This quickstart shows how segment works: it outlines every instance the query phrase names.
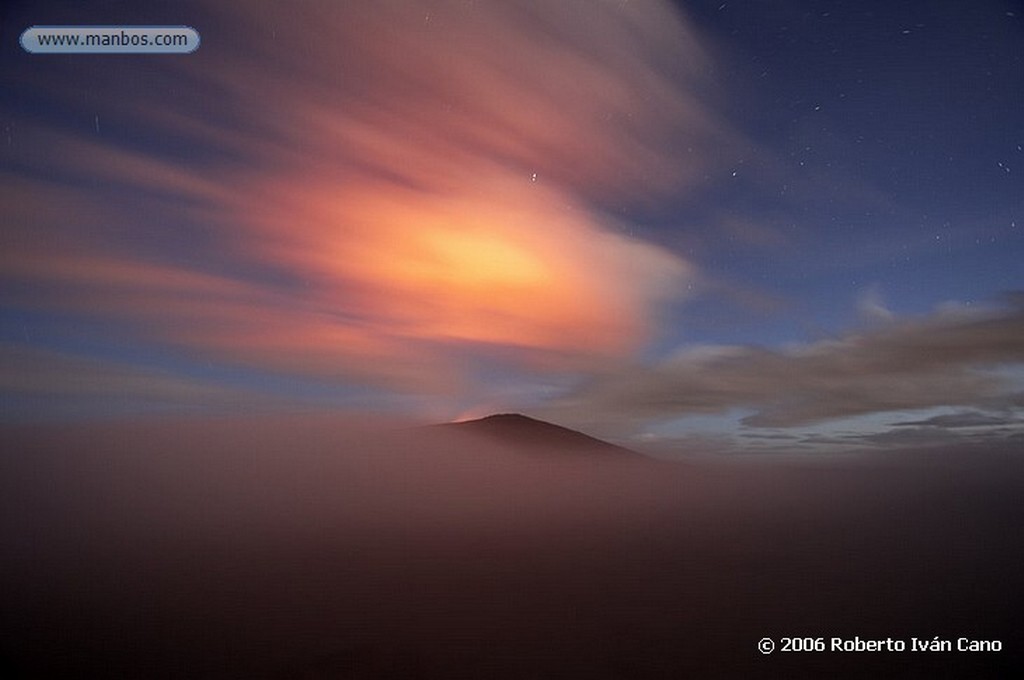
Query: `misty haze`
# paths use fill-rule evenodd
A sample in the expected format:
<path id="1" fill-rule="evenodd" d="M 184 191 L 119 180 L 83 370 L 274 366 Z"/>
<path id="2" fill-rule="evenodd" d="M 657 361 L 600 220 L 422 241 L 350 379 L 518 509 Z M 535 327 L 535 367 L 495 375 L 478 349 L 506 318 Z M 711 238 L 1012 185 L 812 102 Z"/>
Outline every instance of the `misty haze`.
<path id="1" fill-rule="evenodd" d="M 811 674 L 963 676 L 1009 669 L 1020 624 L 1021 506 L 1018 491 L 1024 471 L 1014 455 L 994 450 L 907 453 L 899 458 L 856 457 L 660 461 L 637 454 L 566 452 L 541 440 L 547 426 L 522 419 L 533 434 L 518 442 L 506 426 L 498 437 L 483 428 L 357 425 L 327 416 L 71 426 L 53 432 L 27 428 L 5 431 L 0 473 L 4 584 L 3 651 L 14 677 L 249 677 L 287 678 L 542 677 L 658 678 Z M 871 655 L 850 661 L 814 654 L 762 656 L 754 647 L 761 636 L 813 636 L 1002 638 L 1002 654 Z"/>

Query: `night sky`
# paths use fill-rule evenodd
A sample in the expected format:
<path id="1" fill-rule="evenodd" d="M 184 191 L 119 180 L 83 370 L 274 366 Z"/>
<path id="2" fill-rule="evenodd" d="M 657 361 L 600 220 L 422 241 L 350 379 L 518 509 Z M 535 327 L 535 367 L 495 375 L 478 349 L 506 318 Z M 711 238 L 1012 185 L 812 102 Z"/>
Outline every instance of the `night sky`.
<path id="1" fill-rule="evenodd" d="M 819 452 L 975 443 L 1017 446 L 1024 442 L 1024 11 L 1021 2 L 738 1 L 392 2 L 211 3 L 21 3 L 0 13 L 0 414 L 6 424 L 335 410 L 439 421 L 517 410 L 656 453 Z M 29 25 L 191 25 L 203 40 L 193 55 L 32 55 L 17 40 Z"/>

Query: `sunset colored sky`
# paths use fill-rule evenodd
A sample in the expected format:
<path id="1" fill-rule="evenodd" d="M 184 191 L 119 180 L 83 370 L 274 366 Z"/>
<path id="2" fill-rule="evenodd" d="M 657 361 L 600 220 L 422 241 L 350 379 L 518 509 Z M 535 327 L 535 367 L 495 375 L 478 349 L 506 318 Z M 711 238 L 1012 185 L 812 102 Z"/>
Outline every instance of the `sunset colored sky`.
<path id="1" fill-rule="evenodd" d="M 255 414 L 332 409 L 442 420 L 516 410 L 658 452 L 818 451 L 977 442 L 1024 443 L 1024 12 L 1018 2 L 703 1 L 389 2 L 205 3 L 29 3 L 2 10 L 0 31 L 0 419 L 5 423 L 58 422 L 154 415 Z M 17 38 L 32 25 L 158 25 L 195 27 L 203 42 L 192 55 L 38 55 L 22 51 Z"/>

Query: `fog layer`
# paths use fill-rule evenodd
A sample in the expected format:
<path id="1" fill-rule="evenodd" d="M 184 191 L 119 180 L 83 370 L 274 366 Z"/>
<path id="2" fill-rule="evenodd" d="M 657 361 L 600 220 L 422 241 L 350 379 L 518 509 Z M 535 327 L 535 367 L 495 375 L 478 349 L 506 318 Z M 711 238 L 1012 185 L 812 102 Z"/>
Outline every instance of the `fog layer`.
<path id="1" fill-rule="evenodd" d="M 569 456 L 536 448 L 526 451 L 432 428 L 358 425 L 325 417 L 104 425 L 4 431 L 0 468 L 0 572 L 3 588 L 1 657 L 12 674 L 111 677 L 675 677 L 695 675 L 916 674 L 946 669 L 973 674 L 1008 669 L 1020 644 L 1021 557 L 1019 492 L 1024 468 L 1012 453 L 989 450 L 907 453 L 899 457 L 662 462 Z M 985 655 L 760 655 L 757 640 L 790 635 L 900 638 L 941 636 L 1001 639 L 1005 652 Z"/>

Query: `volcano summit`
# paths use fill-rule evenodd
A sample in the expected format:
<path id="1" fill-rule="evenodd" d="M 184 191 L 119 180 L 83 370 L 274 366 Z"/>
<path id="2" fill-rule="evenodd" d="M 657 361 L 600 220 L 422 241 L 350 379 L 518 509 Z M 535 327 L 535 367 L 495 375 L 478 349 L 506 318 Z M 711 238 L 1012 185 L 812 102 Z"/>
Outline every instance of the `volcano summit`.
<path id="1" fill-rule="evenodd" d="M 480 419 L 441 424 L 435 427 L 474 435 L 530 452 L 555 451 L 577 454 L 628 457 L 639 459 L 644 458 L 642 454 L 627 448 L 610 443 L 568 428 L 515 413 L 502 413 L 488 416 Z"/>

